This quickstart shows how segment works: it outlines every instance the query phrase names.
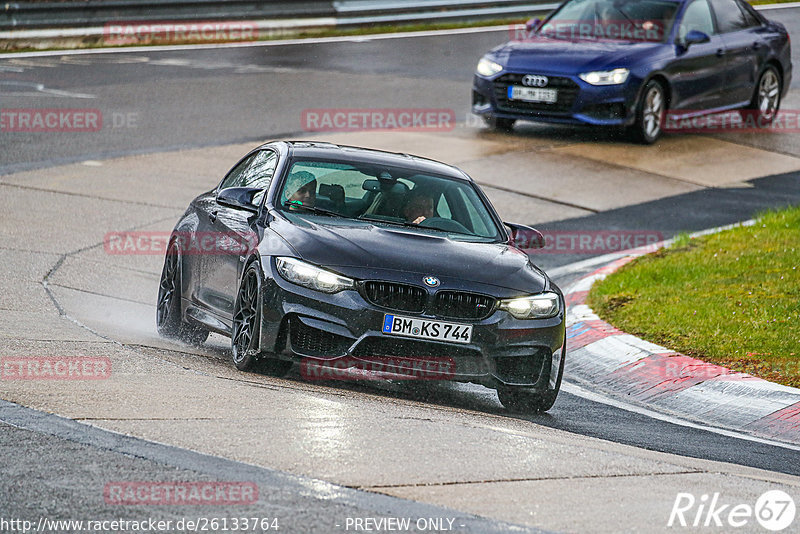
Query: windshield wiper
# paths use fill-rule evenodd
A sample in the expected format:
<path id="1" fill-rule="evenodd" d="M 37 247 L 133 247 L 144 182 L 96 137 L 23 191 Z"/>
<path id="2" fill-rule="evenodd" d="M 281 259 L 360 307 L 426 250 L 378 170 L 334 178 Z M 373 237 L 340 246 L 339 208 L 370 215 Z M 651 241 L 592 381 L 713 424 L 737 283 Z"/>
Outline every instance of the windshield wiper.
<path id="1" fill-rule="evenodd" d="M 413 222 L 388 220 L 377 217 L 371 217 L 362 215 L 357 219 L 360 220 L 382 223 L 424 230 L 430 230 L 450 234 L 463 235 L 471 237 L 482 237 L 475 234 L 451 230 L 445 230 L 438 228 L 426 226 L 422 226 Z"/>
<path id="2" fill-rule="evenodd" d="M 325 215 L 335 217 L 346 218 L 346 216 L 334 211 L 321 208 L 315 206 L 311 206 L 305 205 L 298 201 L 292 201 L 286 200 L 283 205 L 287 208 L 298 208 L 317 214 Z"/>
<path id="3" fill-rule="evenodd" d="M 405 221 L 399 221 L 389 220 L 378 217 L 372 217 L 363 215 L 358 217 L 358 220 L 383 223 L 400 226 L 416 228 L 420 228 L 420 225 Z"/>

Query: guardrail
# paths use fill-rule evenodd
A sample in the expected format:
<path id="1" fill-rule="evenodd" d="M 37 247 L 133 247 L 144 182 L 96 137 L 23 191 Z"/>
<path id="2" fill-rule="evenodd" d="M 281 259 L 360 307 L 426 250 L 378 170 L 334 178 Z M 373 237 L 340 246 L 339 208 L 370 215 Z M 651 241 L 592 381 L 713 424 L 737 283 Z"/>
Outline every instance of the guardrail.
<path id="1" fill-rule="evenodd" d="M 160 21 L 164 22 L 240 20 L 267 20 L 278 24 L 285 20 L 292 27 L 302 26 L 305 20 L 310 26 L 345 26 L 426 21 L 475 20 L 492 18 L 523 17 L 534 11 L 550 9 L 557 4 L 526 0 L 343 0 L 339 1 L 321 0 L 88 0 L 60 2 L 16 2 L 0 4 L 0 31 L 54 28 L 96 27 L 112 22 Z"/>

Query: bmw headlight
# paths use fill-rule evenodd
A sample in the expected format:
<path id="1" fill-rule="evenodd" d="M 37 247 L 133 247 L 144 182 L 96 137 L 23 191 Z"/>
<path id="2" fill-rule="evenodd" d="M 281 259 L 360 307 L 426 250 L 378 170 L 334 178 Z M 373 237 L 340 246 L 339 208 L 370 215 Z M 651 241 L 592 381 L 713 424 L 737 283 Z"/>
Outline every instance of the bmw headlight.
<path id="1" fill-rule="evenodd" d="M 508 312 L 518 319 L 544 319 L 556 316 L 560 310 L 560 302 L 559 297 L 556 293 L 548 292 L 540 294 L 511 299 L 502 300 L 500 303 L 500 309 Z"/>
<path id="2" fill-rule="evenodd" d="M 293 258 L 279 258 L 276 258 L 277 270 L 283 278 L 292 283 L 311 289 L 327 293 L 335 293 L 344 290 L 353 288 L 355 284 L 354 280 L 336 274 L 300 260 Z"/>
<path id="3" fill-rule="evenodd" d="M 479 62 L 477 68 L 477 73 L 481 75 L 486 77 L 491 76 L 498 73 L 503 70 L 503 66 L 485 57 L 483 57 Z"/>
<path id="4" fill-rule="evenodd" d="M 584 81 L 592 85 L 600 86 L 607 85 L 618 85 L 626 82 L 630 73 L 629 69 L 623 68 L 619 68 L 608 71 L 599 71 L 580 74 L 579 77 Z"/>

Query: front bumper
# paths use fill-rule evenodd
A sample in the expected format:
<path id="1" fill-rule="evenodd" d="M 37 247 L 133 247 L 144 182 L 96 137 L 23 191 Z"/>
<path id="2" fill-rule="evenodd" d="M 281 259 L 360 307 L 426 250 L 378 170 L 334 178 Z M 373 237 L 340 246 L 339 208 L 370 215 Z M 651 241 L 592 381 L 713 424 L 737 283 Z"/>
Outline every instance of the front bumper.
<path id="1" fill-rule="evenodd" d="M 631 76 L 626 83 L 613 86 L 594 86 L 572 75 L 547 74 L 549 81 L 547 88 L 557 89 L 558 93 L 558 101 L 552 104 L 540 103 L 528 103 L 509 99 L 507 95 L 509 85 L 522 85 L 521 80 L 528 73 L 503 71 L 492 77 L 474 76 L 472 94 L 472 113 L 480 116 L 565 124 L 582 124 L 606 126 L 623 126 L 633 124 L 639 88 L 642 82 Z"/>
<path id="2" fill-rule="evenodd" d="M 496 310 L 483 320 L 473 321 L 402 312 L 378 307 L 369 302 L 361 291 L 349 290 L 334 294 L 325 294 L 290 283 L 279 277 L 272 262 L 266 266 L 260 347 L 262 351 L 274 353 L 285 359 L 321 362 L 334 365 L 338 362 L 363 362 L 367 369 L 379 358 L 396 363 L 400 360 L 448 360 L 453 364 L 445 376 L 449 380 L 480 383 L 488 387 L 519 386 L 544 391 L 553 388 L 550 369 L 557 368 L 563 353 L 565 330 L 563 297 L 560 314 L 550 319 L 536 320 L 519 320 L 504 311 Z M 474 326 L 471 342 L 467 344 L 422 340 L 382 334 L 385 314 L 424 318 Z M 411 374 L 416 370 L 401 364 L 393 369 L 399 374 Z"/>

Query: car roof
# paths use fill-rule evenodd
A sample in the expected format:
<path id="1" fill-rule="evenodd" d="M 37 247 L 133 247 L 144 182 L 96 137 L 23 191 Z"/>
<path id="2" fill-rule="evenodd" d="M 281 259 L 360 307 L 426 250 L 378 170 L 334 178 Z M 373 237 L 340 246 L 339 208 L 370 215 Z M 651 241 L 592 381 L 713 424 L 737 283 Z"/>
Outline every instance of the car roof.
<path id="1" fill-rule="evenodd" d="M 295 158 L 312 158 L 340 160 L 346 162 L 375 164 L 400 167 L 413 170 L 420 173 L 428 173 L 437 174 L 464 180 L 473 181 L 466 173 L 456 167 L 427 158 L 403 153 L 398 153 L 318 141 L 284 141 L 291 151 L 291 156 Z"/>

